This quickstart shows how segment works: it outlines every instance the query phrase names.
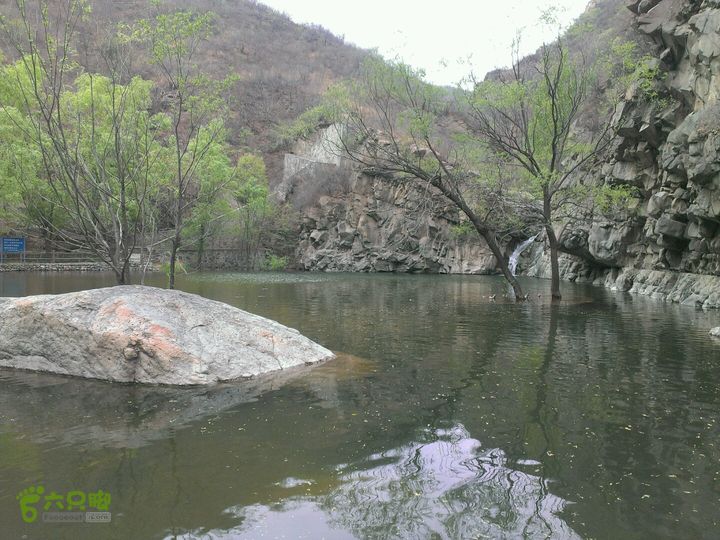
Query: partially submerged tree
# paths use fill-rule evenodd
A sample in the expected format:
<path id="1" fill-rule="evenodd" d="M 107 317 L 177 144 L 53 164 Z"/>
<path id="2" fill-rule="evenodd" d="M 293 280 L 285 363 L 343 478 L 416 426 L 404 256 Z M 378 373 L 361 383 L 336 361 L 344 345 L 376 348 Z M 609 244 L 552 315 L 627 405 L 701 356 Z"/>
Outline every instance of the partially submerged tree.
<path id="1" fill-rule="evenodd" d="M 541 46 L 536 57 L 521 59 L 514 48 L 512 68 L 482 82 L 476 82 L 468 97 L 469 113 L 468 128 L 505 162 L 520 184 L 521 199 L 538 204 L 526 204 L 525 208 L 534 213 L 541 219 L 550 250 L 551 270 L 551 294 L 554 299 L 561 298 L 558 256 L 560 247 L 558 231 L 560 213 L 570 205 L 587 197 L 587 190 L 582 189 L 573 181 L 576 173 L 589 166 L 608 146 L 612 137 L 609 119 L 601 124 L 600 130 L 578 136 L 573 129 L 583 108 L 592 77 L 592 69 L 584 64 L 582 58 L 573 58 L 559 35 L 555 42 Z"/>
<path id="2" fill-rule="evenodd" d="M 424 73 L 404 64 L 372 57 L 364 66 L 360 80 L 344 90 L 336 89 L 328 95 L 327 114 L 336 117 L 348 126 L 343 138 L 343 152 L 362 167 L 365 173 L 381 177 L 392 182 L 413 182 L 420 189 L 435 190 L 463 214 L 476 232 L 484 239 L 495 258 L 499 269 L 510 284 L 517 299 L 525 299 L 520 283 L 508 268 L 508 258 L 503 248 L 503 240 L 522 229 L 523 224 L 505 203 L 513 189 L 512 178 L 507 176 L 494 155 L 484 144 L 465 129 L 461 116 L 453 113 L 453 100 L 449 93 L 424 81 Z"/>

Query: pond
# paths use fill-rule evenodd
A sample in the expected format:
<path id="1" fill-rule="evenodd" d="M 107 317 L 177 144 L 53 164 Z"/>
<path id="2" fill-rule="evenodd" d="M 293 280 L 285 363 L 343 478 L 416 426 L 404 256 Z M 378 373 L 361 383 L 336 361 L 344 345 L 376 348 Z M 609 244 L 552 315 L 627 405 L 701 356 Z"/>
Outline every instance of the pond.
<path id="1" fill-rule="evenodd" d="M 340 354 L 336 361 L 288 375 L 208 388 L 140 387 L 0 370 L 0 522 L 3 538 L 169 539 L 174 538 L 595 538 L 599 539 L 718 538 L 720 534 L 720 345 L 706 335 L 720 315 L 597 288 L 564 284 L 564 301 L 558 306 L 547 302 L 547 281 L 522 280 L 532 300 L 518 305 L 503 297 L 508 287 L 497 277 L 321 274 L 237 274 L 203 273 L 182 276 L 178 287 L 281 321 Z M 111 523 L 23 523 L 16 495 L 39 484 L 48 492 L 110 492 Z M 63 292 L 113 284 L 109 274 L 0 274 L 0 296 Z M 162 276 L 152 276 L 149 283 L 162 284 Z"/>

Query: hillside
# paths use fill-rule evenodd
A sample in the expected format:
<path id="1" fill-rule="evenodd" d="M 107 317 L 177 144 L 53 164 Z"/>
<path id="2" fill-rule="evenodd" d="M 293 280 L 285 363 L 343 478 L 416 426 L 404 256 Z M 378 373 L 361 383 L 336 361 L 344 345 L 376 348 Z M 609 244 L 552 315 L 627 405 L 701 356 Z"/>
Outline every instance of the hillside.
<path id="1" fill-rule="evenodd" d="M 281 159 L 273 152 L 271 136 L 273 128 L 280 123 L 288 121 L 317 103 L 322 92 L 332 83 L 355 74 L 366 52 L 345 42 L 320 26 L 306 26 L 295 24 L 285 15 L 252 0 L 175 0 L 164 3 L 161 9 L 188 9 L 200 12 L 210 11 L 216 14 L 214 33 L 202 46 L 198 56 L 204 72 L 218 79 L 232 73 L 240 76 L 232 104 L 233 113 L 230 120 L 232 143 L 237 146 L 244 145 L 261 150 L 265 156 L 271 183 L 275 183 L 280 175 Z M 129 23 L 152 14 L 149 0 L 92 0 L 92 17 L 78 32 L 77 49 L 80 60 L 88 70 L 103 71 L 98 49 L 104 35 L 121 22 Z M 153 68 L 140 54 L 135 60 L 135 70 L 146 78 L 156 78 Z M 11 16 L 15 13 L 14 0 L 0 0 L 0 12 Z"/>

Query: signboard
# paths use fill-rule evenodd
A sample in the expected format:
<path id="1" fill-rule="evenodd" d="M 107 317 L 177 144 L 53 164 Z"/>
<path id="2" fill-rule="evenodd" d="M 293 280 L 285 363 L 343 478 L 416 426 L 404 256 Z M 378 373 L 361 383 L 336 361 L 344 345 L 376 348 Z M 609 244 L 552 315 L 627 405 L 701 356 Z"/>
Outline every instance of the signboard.
<path id="1" fill-rule="evenodd" d="M 2 237 L 2 245 L 0 249 L 3 253 L 23 253 L 25 250 L 25 238 Z"/>
<path id="2" fill-rule="evenodd" d="M 11 237 L 0 237 L 0 263 L 3 262 L 6 254 L 21 254 L 21 260 L 24 261 L 25 257 L 25 238 Z"/>

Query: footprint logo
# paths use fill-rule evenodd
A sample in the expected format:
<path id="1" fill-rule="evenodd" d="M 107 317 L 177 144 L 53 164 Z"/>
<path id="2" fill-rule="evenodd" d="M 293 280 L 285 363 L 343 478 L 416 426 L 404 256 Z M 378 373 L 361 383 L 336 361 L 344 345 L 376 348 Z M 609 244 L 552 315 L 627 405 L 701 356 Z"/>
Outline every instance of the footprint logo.
<path id="1" fill-rule="evenodd" d="M 43 486 L 39 485 L 40 486 L 31 486 L 21 491 L 16 497 L 19 502 L 23 521 L 27 523 L 32 523 L 37 520 L 38 512 L 33 505 L 37 504 L 40 500 L 42 495 L 45 491 Z"/>

